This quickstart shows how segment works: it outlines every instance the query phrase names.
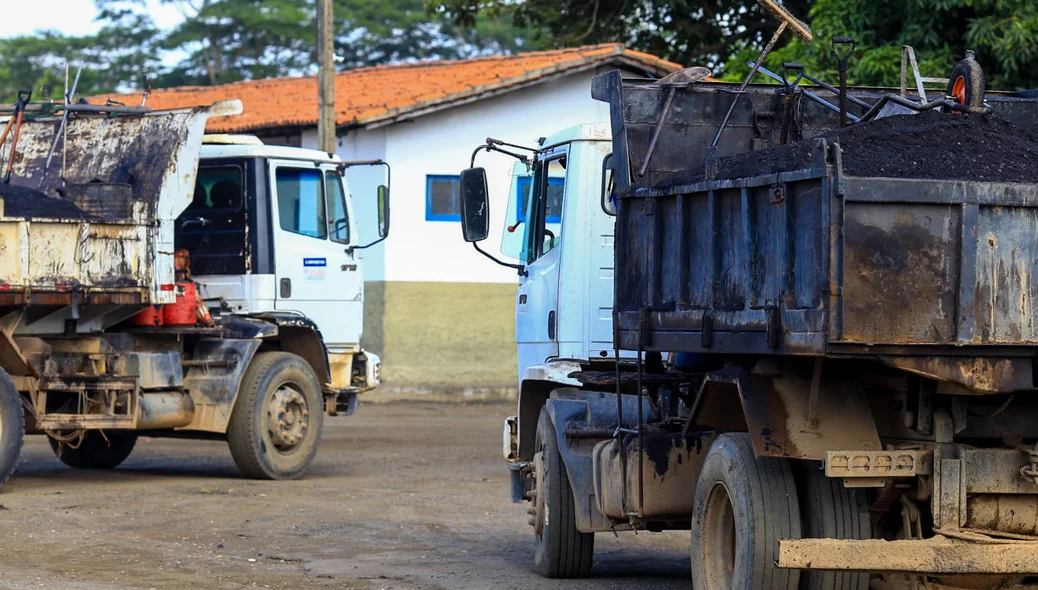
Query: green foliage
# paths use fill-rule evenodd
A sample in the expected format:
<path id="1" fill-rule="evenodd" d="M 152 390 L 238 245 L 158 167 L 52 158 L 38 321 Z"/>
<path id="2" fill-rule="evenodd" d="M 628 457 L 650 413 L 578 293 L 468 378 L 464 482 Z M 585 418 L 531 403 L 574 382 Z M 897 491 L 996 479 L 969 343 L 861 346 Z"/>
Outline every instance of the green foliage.
<path id="1" fill-rule="evenodd" d="M 169 31 L 159 31 L 146 9 L 145 0 L 95 0 L 102 28 L 95 36 L 71 37 L 52 31 L 0 40 L 0 101 L 11 102 L 20 88 L 33 88 L 37 99 L 44 84 L 51 87 L 50 97 L 61 99 L 64 62 L 85 64 L 77 94 L 81 96 L 119 90 L 140 89 L 146 76 L 154 87 L 215 84 L 277 76 L 308 74 L 316 72 L 316 0 L 161 0 L 176 7 L 185 15 L 184 21 Z M 420 59 L 447 59 L 536 48 L 526 30 L 481 16 L 465 27 L 450 19 L 446 13 L 427 10 L 423 0 L 334 0 L 336 34 L 335 47 L 339 69 Z"/>
<path id="2" fill-rule="evenodd" d="M 507 22 L 531 31 L 538 42 L 550 47 L 566 47 L 585 44 L 616 42 L 680 63 L 705 65 L 720 70 L 732 54 L 732 48 L 760 43 L 765 35 L 770 36 L 775 26 L 773 19 L 750 0 L 427 0 L 432 9 L 450 14 L 455 21 L 463 25 L 470 25 L 482 16 Z M 785 0 L 784 5 L 795 14 L 805 14 L 811 0 Z"/>
<path id="3" fill-rule="evenodd" d="M 809 21 L 817 40 L 810 45 L 791 41 L 777 50 L 767 61 L 767 68 L 777 70 L 783 61 L 801 61 L 810 73 L 832 83 L 837 79 L 836 61 L 831 57 L 829 40 L 834 36 L 849 35 L 856 38 L 859 46 L 850 63 L 848 78 L 851 84 L 897 86 L 900 82 L 901 45 L 913 45 L 923 76 L 946 77 L 968 49 L 972 49 L 985 71 L 989 88 L 1015 89 L 1038 86 L 1038 4 L 1024 0 L 816 0 L 809 13 Z M 725 75 L 726 79 L 740 79 L 748 70 L 745 61 L 756 58 L 759 47 L 741 47 L 728 62 Z"/>

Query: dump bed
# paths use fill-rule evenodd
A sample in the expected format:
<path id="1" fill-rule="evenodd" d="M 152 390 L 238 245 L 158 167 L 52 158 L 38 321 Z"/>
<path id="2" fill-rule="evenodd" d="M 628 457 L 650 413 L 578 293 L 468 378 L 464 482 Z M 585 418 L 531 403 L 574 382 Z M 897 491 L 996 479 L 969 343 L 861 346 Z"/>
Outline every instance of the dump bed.
<path id="1" fill-rule="evenodd" d="M 622 349 L 735 354 L 862 356 L 981 391 L 1008 391 L 1032 388 L 1033 345 L 1038 343 L 1038 306 L 1031 298 L 1038 289 L 1038 182 L 1021 181 L 1029 175 L 1038 181 L 1038 168 L 1022 163 L 1014 182 L 969 179 L 950 171 L 947 179 L 870 176 L 849 175 L 844 156 L 873 146 L 840 146 L 841 137 L 818 137 L 804 141 L 798 166 L 755 175 L 717 178 L 718 159 L 704 166 L 708 148 L 734 95 L 706 85 L 678 86 L 644 176 L 637 176 L 670 88 L 645 81 L 622 80 L 617 72 L 596 77 L 593 96 L 610 102 L 619 199 L 615 253 L 615 320 Z M 718 145 L 720 156 L 767 148 L 777 143 L 783 102 L 775 87 L 749 87 Z M 1036 101 L 994 96 L 988 99 L 996 115 L 1033 129 L 1038 113 Z M 802 123 L 804 137 L 820 136 L 838 126 L 837 114 L 805 101 Z M 904 162 L 913 155 L 900 154 L 889 168 L 934 176 L 925 162 Z M 972 150 L 972 137 L 952 137 L 949 149 Z M 773 150 L 740 163 L 766 168 Z M 879 97 L 874 91 L 855 93 L 867 101 Z M 997 177 L 1004 165 L 996 162 L 988 176 Z"/>
<path id="2" fill-rule="evenodd" d="M 240 113 L 240 103 L 234 101 L 203 108 L 130 114 L 75 113 L 67 119 L 67 129 L 58 140 L 48 170 L 47 161 L 60 127 L 60 116 L 31 111 L 26 115 L 18 139 L 10 185 L 0 185 L 0 312 L 17 306 L 43 306 L 37 315 L 66 306 L 80 307 L 93 305 L 126 306 L 174 302 L 174 220 L 190 204 L 206 120 L 210 116 Z M 8 140 L 2 153 L 6 163 L 11 144 Z M 96 310 L 82 315 L 96 317 L 102 312 Z"/>

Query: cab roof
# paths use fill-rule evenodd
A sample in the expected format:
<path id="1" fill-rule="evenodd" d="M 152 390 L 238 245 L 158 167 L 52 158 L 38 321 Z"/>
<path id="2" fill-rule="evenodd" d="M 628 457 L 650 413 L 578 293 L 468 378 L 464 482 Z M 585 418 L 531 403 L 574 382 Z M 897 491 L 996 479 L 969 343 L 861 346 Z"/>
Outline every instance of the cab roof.
<path id="1" fill-rule="evenodd" d="M 310 149 L 286 146 L 266 145 L 253 136 L 241 136 L 220 135 L 216 136 L 206 136 L 203 141 L 200 159 L 233 158 L 254 157 L 259 158 L 288 159 L 327 163 L 342 163 L 338 155 Z"/>
<path id="2" fill-rule="evenodd" d="M 605 123 L 590 123 L 578 125 L 563 129 L 545 138 L 542 144 L 543 147 L 549 147 L 575 141 L 611 141 L 612 138 L 610 125 Z"/>

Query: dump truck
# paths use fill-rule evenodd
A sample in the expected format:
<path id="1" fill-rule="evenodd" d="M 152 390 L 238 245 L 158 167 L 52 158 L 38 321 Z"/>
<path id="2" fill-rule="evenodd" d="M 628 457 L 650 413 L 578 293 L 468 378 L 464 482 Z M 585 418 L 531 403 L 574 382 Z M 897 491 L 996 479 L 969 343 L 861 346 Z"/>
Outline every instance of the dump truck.
<path id="1" fill-rule="evenodd" d="M 252 136 L 204 135 L 208 118 L 240 113 L 240 101 L 169 111 L 118 105 L 33 103 L 22 102 L 7 110 L 14 129 L 0 151 L 9 176 L 0 191 L 0 483 L 13 472 L 25 434 L 45 434 L 58 458 L 72 468 L 111 469 L 129 457 L 139 436 L 226 439 L 236 465 L 249 477 L 279 479 L 300 477 L 314 459 L 325 414 L 353 414 L 359 393 L 379 385 L 379 357 L 360 348 L 363 295 L 359 227 L 343 174 L 351 165 L 384 165 L 380 162 L 344 162 L 333 154 L 293 147 L 269 146 Z M 366 198 L 378 200 L 380 238 L 388 234 L 388 183 Z"/>
<path id="2" fill-rule="evenodd" d="M 1025 93 L 960 96 L 939 91 L 937 100 L 876 89 L 848 89 L 852 126 L 841 128 L 838 110 L 822 88 L 810 86 L 814 101 L 788 85 L 749 84 L 741 93 L 729 84 L 626 79 L 616 71 L 595 77 L 591 95 L 610 104 L 610 125 L 583 125 L 557 133 L 523 151 L 522 142 L 489 140 L 478 151 L 505 151 L 516 158 L 502 249 L 519 273 L 516 306 L 519 394 L 516 415 L 505 419 L 502 450 L 511 474 L 512 501 L 527 503 L 538 570 L 547 577 L 583 577 L 592 570 L 595 532 L 689 530 L 693 585 L 697 590 L 900 587 L 1008 588 L 1038 574 L 1038 396 L 1035 373 L 1038 333 L 1034 307 L 1038 253 L 1038 103 Z M 483 168 L 474 167 L 461 173 L 462 235 L 478 248 L 489 229 L 488 182 Z M 951 90 L 961 91 L 975 64 L 967 64 Z"/>

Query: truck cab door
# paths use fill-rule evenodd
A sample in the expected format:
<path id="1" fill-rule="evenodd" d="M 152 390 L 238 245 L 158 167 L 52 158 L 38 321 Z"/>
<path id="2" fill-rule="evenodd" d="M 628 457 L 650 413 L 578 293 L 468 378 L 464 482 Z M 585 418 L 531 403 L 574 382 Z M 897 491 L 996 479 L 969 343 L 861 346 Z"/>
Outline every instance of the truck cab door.
<path id="1" fill-rule="evenodd" d="M 329 350 L 334 352 L 358 346 L 362 327 L 363 299 L 363 283 L 355 252 L 350 247 L 357 233 L 351 219 L 351 210 L 341 177 L 333 164 L 323 166 L 288 160 L 271 160 L 270 165 L 272 219 L 275 254 L 275 309 L 301 313 L 316 323 Z"/>
<path id="2" fill-rule="evenodd" d="M 517 199 L 524 213 L 520 219 L 524 228 L 522 259 L 527 262 L 527 276 L 521 277 L 517 295 L 516 335 L 520 376 L 525 367 L 543 363 L 546 359 L 559 356 L 559 333 L 558 300 L 562 245 L 562 216 L 566 179 L 566 160 L 569 147 L 563 146 L 546 154 L 525 183 L 521 177 L 516 185 L 520 193 Z"/>

